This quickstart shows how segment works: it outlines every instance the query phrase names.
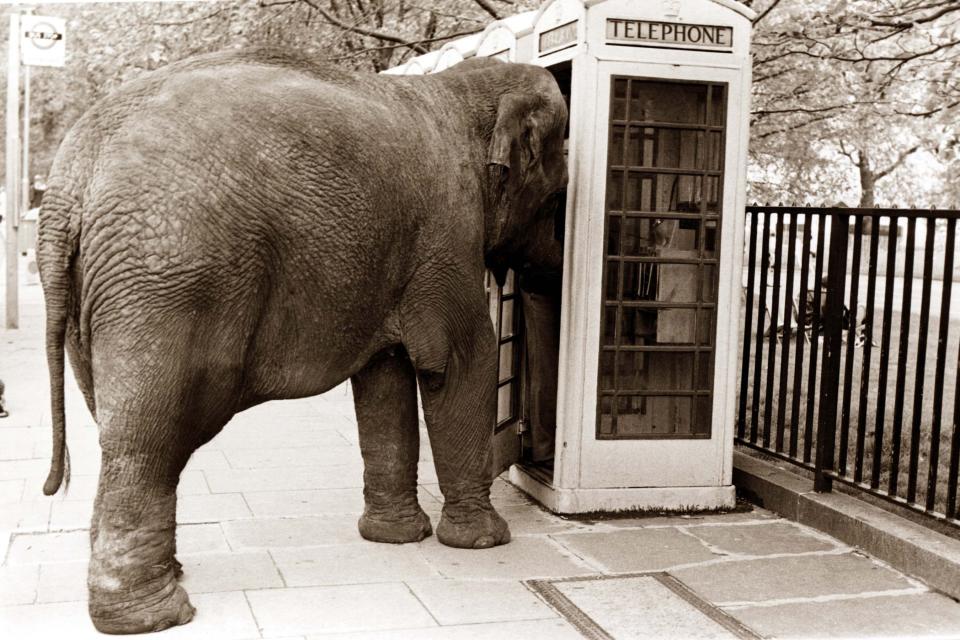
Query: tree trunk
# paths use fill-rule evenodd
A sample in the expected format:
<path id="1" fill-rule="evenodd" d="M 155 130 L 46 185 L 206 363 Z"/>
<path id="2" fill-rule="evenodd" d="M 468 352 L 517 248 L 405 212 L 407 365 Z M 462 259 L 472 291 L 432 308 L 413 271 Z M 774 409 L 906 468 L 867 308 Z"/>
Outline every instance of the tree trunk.
<path id="1" fill-rule="evenodd" d="M 858 164 L 861 193 L 860 201 L 858 206 L 862 208 L 871 208 L 875 207 L 875 196 L 876 174 L 872 168 L 869 155 L 865 150 L 861 149 L 859 151 L 860 163 Z M 867 217 L 862 220 L 862 231 L 864 235 L 868 235 L 872 233 L 872 218 Z"/>

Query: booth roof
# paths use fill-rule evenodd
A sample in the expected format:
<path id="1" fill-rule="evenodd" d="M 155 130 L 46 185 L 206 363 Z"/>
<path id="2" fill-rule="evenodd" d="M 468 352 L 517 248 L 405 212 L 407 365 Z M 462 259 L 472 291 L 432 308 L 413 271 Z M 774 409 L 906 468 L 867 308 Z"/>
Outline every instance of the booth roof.
<path id="1" fill-rule="evenodd" d="M 745 5 L 735 0 L 708 0 L 712 2 L 739 13 L 751 21 L 757 16 L 757 13 Z M 542 3 L 536 12 L 536 16 L 534 20 L 534 25 L 539 19 L 540 15 L 551 5 L 561 0 L 548 0 Z M 578 0 L 587 8 L 601 4 L 609 0 Z"/>
<path id="2" fill-rule="evenodd" d="M 478 46 L 486 34 L 501 26 L 505 26 L 518 37 L 526 34 L 533 28 L 545 10 L 551 5 L 562 0 L 547 0 L 538 9 L 521 13 L 490 23 L 482 32 L 473 34 L 449 42 L 440 49 L 415 57 L 403 65 L 389 69 L 385 73 L 397 73 L 401 67 L 405 68 L 416 63 L 428 73 L 433 69 L 442 51 L 448 48 L 455 48 L 466 58 L 475 53 Z M 756 18 L 757 13 L 748 7 L 735 0 L 708 0 L 739 13 L 751 21 Z M 580 0 L 586 8 L 601 4 L 609 0 Z"/>

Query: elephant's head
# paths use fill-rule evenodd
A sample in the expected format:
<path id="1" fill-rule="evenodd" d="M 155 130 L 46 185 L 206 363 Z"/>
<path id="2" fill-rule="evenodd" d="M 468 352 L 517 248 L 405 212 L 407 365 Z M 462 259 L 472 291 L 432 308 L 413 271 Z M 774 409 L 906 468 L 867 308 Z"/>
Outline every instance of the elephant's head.
<path id="1" fill-rule="evenodd" d="M 552 75 L 543 68 L 515 64 L 522 79 L 499 98 L 495 124 L 490 139 L 487 160 L 487 263 L 501 284 L 509 267 L 521 272 L 529 268 L 559 272 L 562 265 L 562 194 L 567 182 L 567 170 L 563 147 L 567 110 L 563 97 Z"/>

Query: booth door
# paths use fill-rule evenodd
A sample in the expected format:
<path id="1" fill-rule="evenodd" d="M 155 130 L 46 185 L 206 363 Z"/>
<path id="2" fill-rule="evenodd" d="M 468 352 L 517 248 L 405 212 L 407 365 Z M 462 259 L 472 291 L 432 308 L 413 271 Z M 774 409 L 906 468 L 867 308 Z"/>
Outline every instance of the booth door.
<path id="1" fill-rule="evenodd" d="M 597 430 L 596 439 L 710 439 L 721 211 L 726 85 L 719 83 L 658 80 L 614 75 L 612 82 L 608 155 L 603 302 L 601 322 Z"/>
<path id="2" fill-rule="evenodd" d="M 493 449 L 493 474 L 498 475 L 520 459 L 521 452 L 520 427 L 520 372 L 521 340 L 520 303 L 517 287 L 517 278 L 513 271 L 509 271 L 503 287 L 499 287 L 488 272 L 488 295 L 491 318 L 495 332 L 499 353 Z"/>

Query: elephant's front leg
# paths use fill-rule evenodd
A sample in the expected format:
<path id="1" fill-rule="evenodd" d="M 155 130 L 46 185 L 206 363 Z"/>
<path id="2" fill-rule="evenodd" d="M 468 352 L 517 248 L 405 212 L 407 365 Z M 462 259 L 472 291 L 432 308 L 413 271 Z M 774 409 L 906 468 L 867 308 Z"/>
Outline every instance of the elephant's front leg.
<path id="1" fill-rule="evenodd" d="M 90 616 L 97 629 L 106 633 L 134 633 L 160 630 L 190 621 L 195 612 L 185 592 L 177 583 L 177 564 L 174 558 L 175 543 L 176 486 L 187 457 L 172 453 L 181 445 L 172 439 L 158 436 L 151 442 L 125 440 L 103 444 L 102 466 L 93 522 L 92 550 L 88 578 Z"/>
<path id="2" fill-rule="evenodd" d="M 400 543 L 419 541 L 432 534 L 431 522 L 419 505 L 417 498 L 417 464 L 419 456 L 419 429 L 417 408 L 415 372 L 404 348 L 397 347 L 377 355 L 352 380 L 361 451 L 364 462 L 364 512 L 359 521 L 359 531 L 364 538 L 377 542 Z"/>
<path id="3" fill-rule="evenodd" d="M 492 481 L 492 455 L 491 448 L 495 416 L 497 349 L 492 327 L 485 312 L 481 308 L 465 340 L 451 344 L 446 370 L 442 375 L 421 373 L 421 386 L 425 415 L 441 491 L 445 499 L 437 534 L 440 542 L 449 546 L 464 548 L 485 548 L 507 543 L 511 537 L 506 521 L 494 510 L 489 498 Z"/>

